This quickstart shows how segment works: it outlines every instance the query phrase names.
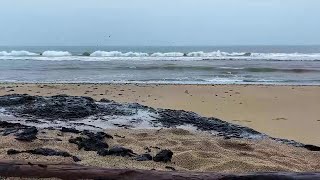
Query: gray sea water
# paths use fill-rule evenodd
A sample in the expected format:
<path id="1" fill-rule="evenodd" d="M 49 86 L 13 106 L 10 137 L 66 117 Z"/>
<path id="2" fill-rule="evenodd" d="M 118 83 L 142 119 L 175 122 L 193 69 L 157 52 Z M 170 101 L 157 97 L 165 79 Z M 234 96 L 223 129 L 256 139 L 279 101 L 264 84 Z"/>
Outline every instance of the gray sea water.
<path id="1" fill-rule="evenodd" d="M 53 47 L 38 46 L 40 47 L 0 47 L 0 82 L 45 82 L 52 83 L 56 82 L 71 83 L 156 83 L 201 84 L 285 84 L 308 85 L 320 85 L 320 46 L 229 46 L 165 47 L 124 47 L 110 46 L 106 47 L 98 46 L 87 47 L 83 46 Z"/>

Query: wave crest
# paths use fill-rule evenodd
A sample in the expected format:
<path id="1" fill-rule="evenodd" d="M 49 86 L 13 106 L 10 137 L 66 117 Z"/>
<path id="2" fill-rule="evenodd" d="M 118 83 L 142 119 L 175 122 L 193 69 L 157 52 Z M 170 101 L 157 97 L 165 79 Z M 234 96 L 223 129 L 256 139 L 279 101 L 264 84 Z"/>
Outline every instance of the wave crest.
<path id="1" fill-rule="evenodd" d="M 0 56 L 36 56 L 40 54 L 33 53 L 28 51 L 13 51 L 9 52 L 5 51 L 0 51 Z"/>
<path id="2" fill-rule="evenodd" d="M 283 60 L 288 61 L 320 61 L 320 53 L 261 53 L 239 52 L 227 52 L 219 51 L 205 52 L 201 51 L 191 52 L 157 52 L 151 53 L 143 52 L 139 52 L 103 51 L 96 51 L 92 53 L 85 52 L 81 54 L 76 54 L 72 55 L 69 51 L 53 51 L 49 50 L 42 53 L 36 53 L 22 50 L 18 52 L 14 50 L 10 52 L 4 51 L 0 51 L 0 59 L 20 59 L 43 60 L 73 60 L 94 61 L 117 60 L 192 60 L 257 60 L 272 60 L 279 61 Z"/>
<path id="3" fill-rule="evenodd" d="M 150 55 L 148 53 L 136 52 L 130 52 L 124 53 L 117 51 L 96 51 L 91 54 L 90 55 L 90 56 L 95 57 L 146 57 Z"/>
<path id="4" fill-rule="evenodd" d="M 46 51 L 42 53 L 42 56 L 55 57 L 68 56 L 72 56 L 72 54 L 70 52 L 66 51 Z"/>

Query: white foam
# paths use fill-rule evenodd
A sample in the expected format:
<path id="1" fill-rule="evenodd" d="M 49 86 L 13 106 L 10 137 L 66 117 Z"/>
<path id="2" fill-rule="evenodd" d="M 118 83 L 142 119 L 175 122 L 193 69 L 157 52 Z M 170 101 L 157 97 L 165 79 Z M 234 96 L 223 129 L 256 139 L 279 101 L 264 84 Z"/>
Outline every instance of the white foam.
<path id="1" fill-rule="evenodd" d="M 90 126 L 92 126 L 104 129 L 108 129 L 119 128 L 118 125 L 121 125 L 129 127 L 136 129 L 152 129 L 156 128 L 151 121 L 152 120 L 156 117 L 156 114 L 143 110 L 138 110 L 137 113 L 131 116 L 115 116 L 117 115 L 111 116 L 104 116 L 103 119 L 91 119 L 94 117 L 83 119 L 85 120 L 79 121 L 76 123 L 81 123 Z"/>
<path id="2" fill-rule="evenodd" d="M 28 51 L 13 51 L 9 52 L 5 51 L 0 51 L 0 56 L 36 56 L 40 54 L 33 53 Z"/>
<path id="3" fill-rule="evenodd" d="M 68 56 L 72 56 L 72 54 L 70 52 L 66 51 L 46 51 L 42 53 L 42 56 L 53 57 L 57 57 Z"/>
<path id="4" fill-rule="evenodd" d="M 134 52 L 130 52 L 124 53 L 117 51 L 109 51 L 111 52 L 105 51 L 97 51 L 93 52 L 90 56 L 95 57 L 145 57 L 150 55 L 148 53 Z"/>
<path id="5" fill-rule="evenodd" d="M 151 54 L 151 57 L 183 57 L 184 55 L 184 53 L 178 52 L 172 52 L 162 53 L 159 52 Z"/>
<path id="6" fill-rule="evenodd" d="M 6 59 L 15 60 L 42 60 L 61 61 L 68 60 L 91 61 L 101 61 L 126 60 L 139 61 L 137 60 L 148 61 L 170 60 L 181 61 L 211 60 L 279 60 L 292 61 L 296 60 L 301 61 L 307 61 L 320 60 L 320 53 L 310 53 L 306 54 L 302 53 L 256 53 L 234 52 L 231 53 L 225 52 L 219 51 L 205 52 L 201 51 L 185 53 L 179 52 L 158 52 L 150 54 L 145 52 L 131 52 L 109 51 L 97 51 L 93 52 L 90 56 L 83 56 L 77 55 L 73 56 L 70 52 L 66 51 L 46 51 L 42 53 L 42 56 L 39 54 L 27 51 L 14 51 L 8 52 L 4 51 L 0 51 L 0 60 L 8 60 Z"/>
<path id="7" fill-rule="evenodd" d="M 69 120 L 70 121 L 56 120 L 53 121 L 44 119 L 36 119 L 42 123 L 36 123 L 25 121 L 28 119 L 24 118 L 16 117 L 10 113 L 6 113 L 6 111 L 4 108 L 0 108 L 0 120 L 6 121 L 14 123 L 20 123 L 26 125 L 30 125 L 42 128 L 55 127 L 53 128 L 66 127 L 73 127 L 79 129 L 91 129 L 89 130 L 106 129 L 119 128 L 116 124 L 127 126 L 136 129 L 154 129 L 158 126 L 152 122 L 158 115 L 154 113 L 147 110 L 141 109 L 134 109 L 128 108 L 127 111 L 134 111 L 133 115 L 125 116 L 115 116 L 117 115 L 109 116 L 103 116 L 102 119 L 97 119 L 94 116 L 75 121 Z M 160 124 L 159 126 L 158 128 L 160 128 Z M 122 107 L 125 108 L 127 107 Z"/>

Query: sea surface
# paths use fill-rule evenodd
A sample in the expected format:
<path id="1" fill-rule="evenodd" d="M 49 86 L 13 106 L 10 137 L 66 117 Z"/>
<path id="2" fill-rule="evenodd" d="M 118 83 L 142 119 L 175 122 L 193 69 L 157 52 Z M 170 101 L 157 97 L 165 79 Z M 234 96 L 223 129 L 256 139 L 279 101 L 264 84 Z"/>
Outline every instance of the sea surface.
<path id="1" fill-rule="evenodd" d="M 71 46 L 65 47 L 61 46 L 13 47 L 6 47 L 2 46 L 0 49 L 0 82 L 36 82 L 59 83 L 154 83 L 177 84 L 264 84 L 305 85 L 320 85 L 320 46 L 198 46 L 194 47 L 190 46 L 186 47 L 145 47 L 141 46 L 135 47 L 105 46 Z"/>

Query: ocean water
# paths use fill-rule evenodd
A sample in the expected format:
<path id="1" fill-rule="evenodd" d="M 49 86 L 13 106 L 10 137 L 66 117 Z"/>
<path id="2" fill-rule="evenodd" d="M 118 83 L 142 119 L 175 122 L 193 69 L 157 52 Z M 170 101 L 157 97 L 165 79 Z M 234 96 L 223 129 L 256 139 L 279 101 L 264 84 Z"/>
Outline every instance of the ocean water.
<path id="1" fill-rule="evenodd" d="M 216 46 L 178 47 L 111 47 L 96 46 L 86 47 L 83 46 L 53 47 L 38 46 L 40 47 L 0 47 L 0 82 L 41 82 L 54 83 L 58 82 L 63 83 L 155 83 L 178 84 L 284 84 L 307 85 L 320 85 L 320 46 L 230 46 L 220 47 Z"/>

